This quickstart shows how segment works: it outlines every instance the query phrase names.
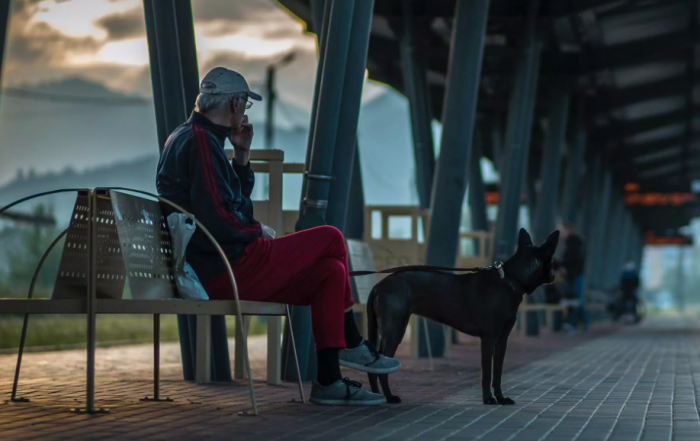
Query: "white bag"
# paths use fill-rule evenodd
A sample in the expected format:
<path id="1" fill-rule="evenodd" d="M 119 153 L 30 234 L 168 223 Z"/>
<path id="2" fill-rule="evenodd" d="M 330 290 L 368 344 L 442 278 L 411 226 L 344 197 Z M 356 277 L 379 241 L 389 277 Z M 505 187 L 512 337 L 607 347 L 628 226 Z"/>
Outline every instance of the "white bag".
<path id="1" fill-rule="evenodd" d="M 193 269 L 185 260 L 186 248 L 190 240 L 196 229 L 196 225 L 187 223 L 187 216 L 181 213 L 172 213 L 166 218 L 171 235 L 173 255 L 175 260 L 173 269 L 177 288 L 180 295 L 183 299 L 192 300 L 210 300 L 204 288 Z"/>

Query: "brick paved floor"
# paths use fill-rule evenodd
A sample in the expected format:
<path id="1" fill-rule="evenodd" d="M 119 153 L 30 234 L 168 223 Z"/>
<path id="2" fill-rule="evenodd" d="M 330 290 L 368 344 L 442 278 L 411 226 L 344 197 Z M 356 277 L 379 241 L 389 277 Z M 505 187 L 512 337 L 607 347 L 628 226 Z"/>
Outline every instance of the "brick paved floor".
<path id="1" fill-rule="evenodd" d="M 651 317 L 643 326 L 623 329 L 599 328 L 590 336 L 553 335 L 534 339 L 513 339 L 507 359 L 504 389 L 518 404 L 507 407 L 481 405 L 478 381 L 478 347 L 473 340 L 456 347 L 447 358 L 436 363 L 434 372 L 427 371 L 427 362 L 407 360 L 405 346 L 400 353 L 405 367 L 391 378 L 396 393 L 403 397 L 405 403 L 374 408 L 331 408 L 287 402 L 297 395 L 293 384 L 272 387 L 256 381 L 261 417 L 237 417 L 237 412 L 248 408 L 247 389 L 243 383 L 198 386 L 180 381 L 176 345 L 165 345 L 163 393 L 176 399 L 173 403 L 141 403 L 137 399 L 151 392 L 149 347 L 112 348 L 98 351 L 97 403 L 112 409 L 109 415 L 77 415 L 66 411 L 68 407 L 82 404 L 84 397 L 84 353 L 78 352 L 28 354 L 20 394 L 33 400 L 30 404 L 0 403 L 0 439 L 103 439 L 114 438 L 165 439 L 263 439 L 436 440 L 440 439 L 499 440 L 700 440 L 700 425 L 696 397 L 700 376 L 700 320 L 686 317 Z M 0 355 L 0 392 L 6 400 L 10 389 L 14 358 Z M 254 371 L 263 373 L 264 340 L 254 340 Z"/>

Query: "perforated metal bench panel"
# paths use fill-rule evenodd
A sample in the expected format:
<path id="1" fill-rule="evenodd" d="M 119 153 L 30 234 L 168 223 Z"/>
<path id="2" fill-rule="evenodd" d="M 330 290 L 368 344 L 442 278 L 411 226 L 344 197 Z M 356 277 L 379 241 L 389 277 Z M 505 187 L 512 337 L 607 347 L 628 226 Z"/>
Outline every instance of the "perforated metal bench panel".
<path id="1" fill-rule="evenodd" d="M 85 299 L 87 295 L 88 249 L 88 196 L 86 192 L 80 192 L 77 197 L 67 232 L 52 299 Z M 111 202 L 107 199 L 98 198 L 96 210 L 98 214 L 95 222 L 97 241 L 95 245 L 97 269 L 97 298 L 108 299 L 122 299 L 126 279 L 126 275 L 119 244 L 119 237 L 114 223 Z"/>
<path id="2" fill-rule="evenodd" d="M 173 267 L 174 263 L 171 236 L 159 202 L 114 191 L 110 191 L 110 195 L 124 263 L 128 277 L 132 299 L 171 299 L 179 297 L 173 274 Z"/>

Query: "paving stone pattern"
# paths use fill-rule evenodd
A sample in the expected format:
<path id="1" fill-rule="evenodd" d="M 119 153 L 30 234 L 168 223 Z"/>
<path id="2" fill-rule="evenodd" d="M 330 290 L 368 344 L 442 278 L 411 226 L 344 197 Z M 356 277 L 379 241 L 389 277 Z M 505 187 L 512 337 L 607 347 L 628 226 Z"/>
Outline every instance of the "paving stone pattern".
<path id="1" fill-rule="evenodd" d="M 700 423 L 696 398 L 700 381 L 700 319 L 677 316 L 650 317 L 642 326 L 625 328 L 599 327 L 589 336 L 548 335 L 538 338 L 513 338 L 507 358 L 504 391 L 517 402 L 515 406 L 485 406 L 481 404 L 477 343 L 471 340 L 454 348 L 446 359 L 437 361 L 432 372 L 426 360 L 407 360 L 407 347 L 401 348 L 402 371 L 392 377 L 393 390 L 405 400 L 403 404 L 370 408 L 324 407 L 288 402 L 298 395 L 294 384 L 271 386 L 255 380 L 261 417 L 240 417 L 236 413 L 249 408 L 247 387 L 243 382 L 198 386 L 180 380 L 177 351 L 166 344 L 162 393 L 175 399 L 174 403 L 145 403 L 137 400 L 151 392 L 149 347 L 110 348 L 98 351 L 97 404 L 111 408 L 107 415 L 75 415 L 66 409 L 84 404 L 84 353 L 76 351 L 27 355 L 20 393 L 31 400 L 30 404 L 8 403 L 15 358 L 0 355 L 0 439 L 254 439 L 441 440 L 593 440 L 597 441 L 656 440 L 700 440 Z M 264 373 L 264 339 L 252 339 L 254 371 Z"/>

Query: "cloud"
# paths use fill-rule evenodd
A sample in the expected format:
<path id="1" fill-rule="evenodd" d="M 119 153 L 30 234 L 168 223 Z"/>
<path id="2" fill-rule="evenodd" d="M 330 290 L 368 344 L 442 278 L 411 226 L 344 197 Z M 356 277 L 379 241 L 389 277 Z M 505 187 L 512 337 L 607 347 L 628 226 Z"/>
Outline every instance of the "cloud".
<path id="1" fill-rule="evenodd" d="M 21 66 L 42 66 L 47 67 L 56 65 L 71 55 L 94 52 L 101 48 L 101 43 L 91 37 L 75 37 L 66 35 L 44 22 L 33 22 L 32 17 L 41 11 L 40 0 L 19 0 L 14 2 L 12 15 L 10 21 L 7 48 L 7 57 L 6 70 L 11 72 Z"/>
<path id="2" fill-rule="evenodd" d="M 232 1 L 210 0 L 196 0 L 192 4 L 193 15 L 196 21 L 214 21 L 223 20 L 237 22 L 245 22 L 249 20 L 265 18 L 266 19 L 273 18 L 277 11 L 284 13 L 274 1 L 270 0 L 242 0 Z"/>
<path id="3" fill-rule="evenodd" d="M 99 18 L 95 23 L 96 26 L 106 31 L 108 40 L 115 41 L 144 37 L 146 33 L 143 9 L 142 7 L 137 7 L 124 12 L 112 14 Z"/>

